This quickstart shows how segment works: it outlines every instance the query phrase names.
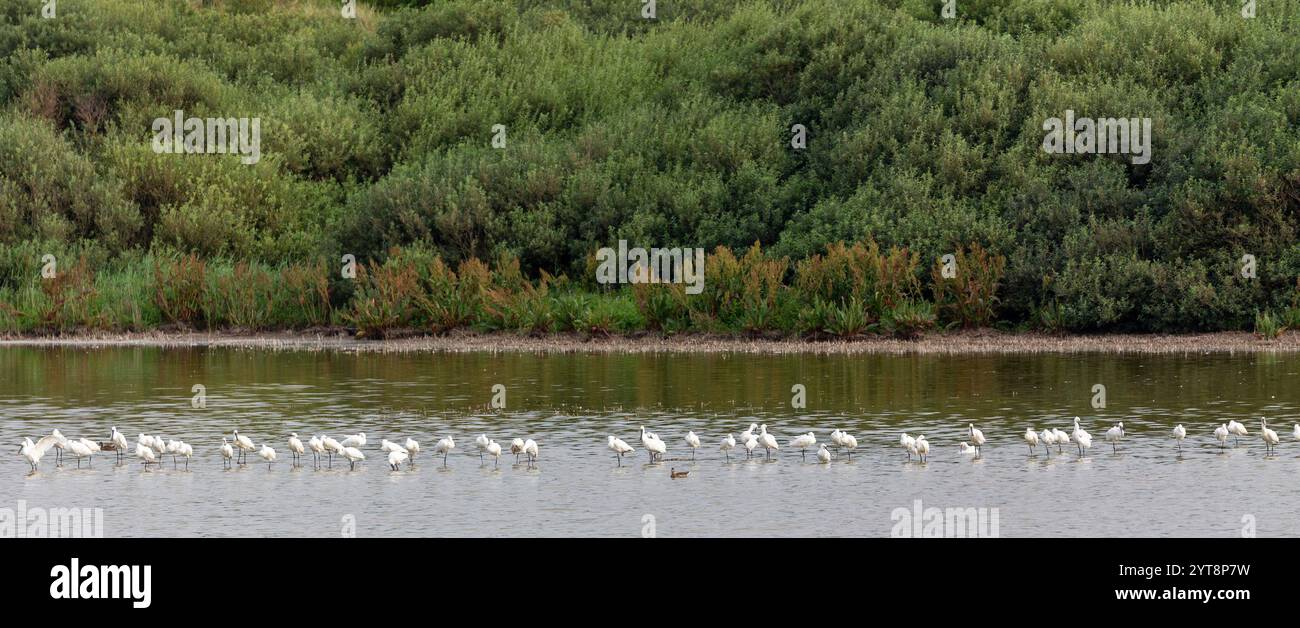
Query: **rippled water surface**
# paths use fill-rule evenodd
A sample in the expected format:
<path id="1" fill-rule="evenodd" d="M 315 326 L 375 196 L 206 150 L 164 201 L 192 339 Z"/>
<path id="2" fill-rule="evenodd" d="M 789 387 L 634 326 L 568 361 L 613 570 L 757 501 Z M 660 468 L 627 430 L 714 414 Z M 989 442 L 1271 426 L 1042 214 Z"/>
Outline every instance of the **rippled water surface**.
<path id="1" fill-rule="evenodd" d="M 1300 536 L 1300 444 L 1291 437 L 1300 401 L 1300 355 L 1278 354 L 1158 356 L 1070 355 L 972 356 L 396 354 L 218 349 L 56 349 L 0 348 L 0 426 L 10 449 L 0 460 L 0 507 L 102 507 L 106 536 L 338 536 L 352 515 L 357 536 L 638 536 L 652 514 L 657 535 L 891 535 L 899 508 L 996 508 L 1001 536 L 1238 536 L 1249 514 L 1260 536 Z M 105 442 L 114 424 L 133 440 L 141 432 L 186 440 L 197 450 L 189 469 L 149 469 L 102 455 L 80 469 L 69 459 L 58 468 L 50 454 L 34 474 L 16 451 L 23 436 L 39 437 L 52 429 Z M 291 467 L 285 442 L 289 433 L 342 435 L 365 431 L 367 462 L 353 470 L 336 459 L 332 468 Z M 1083 460 L 1068 446 L 1061 454 L 1031 456 L 1020 436 L 1027 426 L 1068 428 L 1077 414 L 1096 442 Z M 751 421 L 767 424 L 784 448 L 774 460 L 725 459 L 716 445 L 725 434 L 741 432 Z M 823 466 L 784 447 L 789 437 L 811 430 L 823 441 L 837 426 L 857 434 L 859 451 Z M 281 461 L 223 470 L 217 446 L 233 428 L 277 449 Z M 472 437 L 483 432 L 504 443 L 517 436 L 540 443 L 540 459 L 534 468 L 503 455 L 499 468 L 480 462 Z M 409 437 L 425 447 L 412 470 L 389 471 L 378 449 L 379 440 Z M 648 465 L 636 434 L 642 423 L 668 441 L 669 460 Z M 897 444 L 899 431 L 927 435 L 933 449 L 929 463 L 910 462 Z M 1221 449 L 1210 432 L 1229 417 L 1244 421 L 1252 433 L 1237 446 Z M 990 438 L 979 460 L 957 453 L 970 421 Z M 1276 455 L 1266 457 L 1258 433 L 1261 414 L 1283 438 Z M 604 443 L 612 432 L 639 450 L 619 467 Z M 1106 428 L 1122 419 L 1129 433 L 1116 454 L 1101 438 Z M 428 450 L 447 433 L 458 442 L 445 467 Z M 507 410 L 487 410 L 494 383 L 507 386 Z M 807 386 L 807 409 L 791 410 L 791 386 Z M 705 441 L 694 462 L 682 438 L 690 429 Z M 1180 454 L 1167 434 L 1179 422 L 1190 434 Z M 1092 386 L 1106 385 L 1107 408 L 1092 409 Z M 206 409 L 191 408 L 192 385 L 206 386 Z M 670 479 L 670 468 L 691 471 L 685 479 Z"/>

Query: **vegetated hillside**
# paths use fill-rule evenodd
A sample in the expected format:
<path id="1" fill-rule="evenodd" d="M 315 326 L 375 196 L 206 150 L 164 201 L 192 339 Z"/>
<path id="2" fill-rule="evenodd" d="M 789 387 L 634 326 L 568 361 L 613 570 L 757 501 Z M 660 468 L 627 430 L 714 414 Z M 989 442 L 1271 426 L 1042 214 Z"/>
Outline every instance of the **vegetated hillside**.
<path id="1" fill-rule="evenodd" d="M 426 265 L 415 271 L 427 301 L 435 257 L 455 269 L 468 260 L 516 257 L 525 276 L 568 275 L 567 290 L 593 290 L 588 263 L 594 249 L 625 239 L 636 245 L 747 249 L 757 241 L 778 279 L 779 314 L 722 329 L 826 331 L 825 318 L 849 318 L 836 328 L 856 334 L 890 318 L 892 293 L 944 323 L 1017 325 L 1074 330 L 1213 330 L 1300 323 L 1300 1 L 1259 0 L 1253 20 L 1242 17 L 1240 1 L 959 0 L 957 20 L 945 20 L 933 0 L 657 0 L 657 19 L 646 21 L 636 0 L 468 0 L 362 3 L 357 20 L 342 19 L 335 1 L 59 0 L 55 19 L 43 19 L 36 1 L 2 0 L 0 15 L 0 331 L 150 327 L 167 321 L 260 327 L 351 321 L 366 299 L 406 315 L 380 312 L 379 322 L 437 327 L 392 286 L 338 280 L 336 266 L 345 252 L 378 268 L 396 246 Z M 258 117 L 261 122 L 261 161 L 245 166 L 236 156 L 156 154 L 151 123 L 178 110 L 197 117 Z M 1043 152 L 1043 122 L 1071 110 L 1079 116 L 1153 119 L 1151 163 L 1135 166 L 1128 155 L 1056 155 Z M 880 288 L 879 258 L 839 251 L 858 289 L 812 288 L 812 256 L 841 241 L 917 259 L 901 266 L 903 292 Z M 280 315 L 203 314 L 202 299 L 222 300 L 266 277 L 266 294 L 286 288 L 286 271 L 319 288 L 321 312 L 294 314 L 291 295 L 250 309 Z M 991 264 L 964 295 L 944 294 L 931 269 L 938 256 L 974 248 Z M 682 328 L 708 328 L 722 316 L 713 306 L 681 305 Z M 647 297 L 624 289 L 628 328 L 646 324 Z M 54 255 L 62 272 L 55 281 L 41 280 L 42 255 Z M 952 306 L 967 297 L 989 313 L 958 316 Z M 789 146 L 794 123 L 809 129 L 806 150 Z M 1246 254 L 1257 259 L 1257 278 L 1239 276 Z M 174 278 L 204 265 L 192 288 Z M 491 146 L 496 124 L 505 125 L 505 148 Z"/>

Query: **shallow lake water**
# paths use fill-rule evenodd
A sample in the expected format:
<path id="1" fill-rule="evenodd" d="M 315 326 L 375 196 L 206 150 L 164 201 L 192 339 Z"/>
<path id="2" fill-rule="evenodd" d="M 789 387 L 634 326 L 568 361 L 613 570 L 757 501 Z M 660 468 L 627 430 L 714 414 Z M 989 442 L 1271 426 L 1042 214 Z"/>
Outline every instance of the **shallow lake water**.
<path id="1" fill-rule="evenodd" d="M 915 508 L 985 509 L 1002 536 L 1238 536 L 1249 526 L 1260 536 L 1300 536 L 1300 444 L 1291 435 L 1300 414 L 1300 356 L 1290 354 L 1106 355 L 1102 354 L 938 355 L 854 355 L 398 353 L 136 348 L 10 348 L 0 349 L 0 428 L 10 449 L 0 460 L 0 508 L 101 508 L 105 536 L 338 536 L 354 529 L 357 536 L 640 536 L 651 527 L 657 536 L 890 536 Z M 58 427 L 66 436 L 105 441 L 115 425 L 133 442 L 139 432 L 182 439 L 196 448 L 188 469 L 150 468 L 103 453 L 79 469 L 70 457 L 58 468 L 51 451 L 34 474 L 16 450 L 24 435 L 36 439 Z M 286 442 L 289 432 L 335 436 L 365 432 L 367 461 L 353 470 L 336 458 L 331 467 L 291 466 Z M 1076 414 L 1095 442 L 1083 459 L 1070 443 L 1059 453 L 1031 455 L 1021 436 L 1027 426 L 1069 429 Z M 787 440 L 810 429 L 823 442 L 836 427 L 855 433 L 860 447 L 826 465 L 788 449 Z M 726 461 L 717 443 L 752 423 L 766 423 L 783 447 L 775 458 L 746 460 L 742 450 Z M 269 467 L 253 454 L 246 466 L 224 469 L 217 447 L 233 429 L 276 448 L 280 460 Z M 472 439 L 483 432 L 507 446 L 512 437 L 536 439 L 541 453 L 534 468 L 506 453 L 498 466 L 480 461 Z M 379 450 L 379 439 L 402 440 L 410 436 L 424 447 L 413 468 L 391 472 Z M 927 436 L 933 450 L 927 464 L 909 460 L 897 442 L 901 431 Z M 642 424 L 668 442 L 668 460 L 650 465 L 637 438 Z M 1222 449 L 1211 431 L 1232 417 L 1246 424 L 1251 435 Z M 957 452 L 973 421 L 989 439 L 979 460 Z M 1282 437 L 1276 454 L 1267 457 L 1258 433 L 1261 414 Z M 638 449 L 619 466 L 606 446 L 606 434 L 618 435 Z M 445 465 L 430 452 L 437 439 L 451 433 L 458 444 Z M 1101 434 L 1119 420 L 1128 434 L 1115 454 Z M 489 409 L 494 383 L 506 386 L 506 410 Z M 682 436 L 692 429 L 705 441 L 693 460 Z M 1179 422 L 1190 432 L 1180 454 L 1168 433 Z M 807 408 L 791 409 L 794 384 L 807 387 Z M 1106 386 L 1106 408 L 1092 408 L 1094 384 Z M 206 387 L 206 407 L 192 408 L 193 385 Z M 670 468 L 691 471 L 685 479 L 670 479 Z"/>

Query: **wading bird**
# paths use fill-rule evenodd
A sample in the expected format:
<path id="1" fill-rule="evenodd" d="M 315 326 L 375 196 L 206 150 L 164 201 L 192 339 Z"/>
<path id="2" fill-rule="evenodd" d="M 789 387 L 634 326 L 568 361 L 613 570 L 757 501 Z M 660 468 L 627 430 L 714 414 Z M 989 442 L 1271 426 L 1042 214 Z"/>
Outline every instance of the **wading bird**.
<path id="1" fill-rule="evenodd" d="M 1044 447 L 1047 457 L 1050 457 L 1050 450 L 1052 445 L 1056 444 L 1056 434 L 1050 429 L 1044 429 L 1039 436 L 1040 440 Z"/>
<path id="2" fill-rule="evenodd" d="M 510 452 L 516 456 L 516 463 L 518 462 L 520 454 L 523 453 L 525 444 L 524 440 L 516 437 L 512 441 L 510 447 Z"/>
<path id="3" fill-rule="evenodd" d="M 775 437 L 767 431 L 766 424 L 762 424 L 760 427 L 760 433 L 758 437 L 759 444 L 765 448 L 765 456 L 770 458 L 771 452 L 775 450 L 779 451 L 779 445 Z"/>
<path id="4" fill-rule="evenodd" d="M 361 448 L 368 442 L 365 433 L 359 433 L 357 434 L 348 436 L 340 443 L 344 448 L 348 447 Z"/>
<path id="5" fill-rule="evenodd" d="M 831 462 L 831 454 L 824 443 L 821 443 L 817 452 L 817 457 L 820 463 L 826 464 Z"/>
<path id="6" fill-rule="evenodd" d="M 401 464 L 409 459 L 409 454 L 403 449 L 398 449 L 389 451 L 387 460 L 391 470 L 395 471 L 399 470 Z"/>
<path id="7" fill-rule="evenodd" d="M 1177 424 L 1172 431 L 1172 437 L 1176 440 L 1177 448 L 1181 452 L 1181 443 L 1186 437 L 1186 428 L 1181 424 Z"/>
<path id="8" fill-rule="evenodd" d="M 701 442 L 699 437 L 692 431 L 689 431 L 685 437 L 686 442 L 691 449 L 693 461 L 695 459 L 696 451 L 700 446 Z"/>
<path id="9" fill-rule="evenodd" d="M 272 464 L 276 459 L 276 451 L 268 445 L 264 443 L 258 453 L 259 456 L 268 463 L 268 470 Z"/>
<path id="10" fill-rule="evenodd" d="M 223 466 L 228 468 L 230 465 L 234 456 L 234 452 L 233 448 L 224 435 L 222 438 L 222 444 L 220 447 L 220 452 L 223 459 Z"/>
<path id="11" fill-rule="evenodd" d="M 1266 456 L 1275 452 L 1275 447 L 1280 441 L 1278 434 L 1273 430 L 1267 427 L 1266 421 L 1265 417 L 1261 417 L 1261 436 L 1266 446 Z"/>
<path id="12" fill-rule="evenodd" d="M 618 461 L 618 465 L 621 466 L 621 459 L 623 455 L 634 452 L 634 449 L 624 441 L 612 435 L 608 435 L 608 448 L 614 452 Z"/>
<path id="13" fill-rule="evenodd" d="M 982 451 L 982 446 L 986 441 L 984 434 L 972 424 L 968 425 L 969 429 L 970 441 L 975 448 L 977 457 L 981 455 Z"/>
<path id="14" fill-rule="evenodd" d="M 1081 428 L 1079 424 L 1079 417 L 1076 416 L 1074 420 L 1074 428 L 1072 436 L 1078 447 L 1080 457 L 1084 456 L 1084 451 L 1091 447 L 1092 440 L 1091 435 Z"/>
<path id="15" fill-rule="evenodd" d="M 404 447 L 407 451 L 411 460 L 411 465 L 413 465 L 413 461 L 416 455 L 420 451 L 420 447 L 419 443 L 409 436 L 404 443 Z"/>
<path id="16" fill-rule="evenodd" d="M 332 455 L 343 455 L 345 447 L 340 442 L 333 438 L 326 435 L 322 437 L 321 441 L 326 450 L 327 458 L 327 467 L 332 468 Z"/>
<path id="17" fill-rule="evenodd" d="M 478 451 L 479 451 L 481 464 L 483 461 L 483 457 L 490 440 L 485 433 L 475 437 L 475 444 Z"/>
<path id="18" fill-rule="evenodd" d="M 858 445 L 856 437 L 846 432 L 842 432 L 840 445 L 842 448 L 847 450 L 847 457 L 851 459 L 851 455 Z"/>
<path id="19" fill-rule="evenodd" d="M 666 453 L 666 444 L 654 434 L 646 431 L 644 426 L 641 426 L 641 440 L 643 447 L 647 450 L 651 463 L 655 462 L 657 458 L 661 459 Z"/>
<path id="20" fill-rule="evenodd" d="M 494 440 L 490 439 L 487 448 L 487 453 L 494 458 L 494 468 L 499 468 L 499 457 L 501 456 L 502 450 L 501 445 Z"/>
<path id="21" fill-rule="evenodd" d="M 528 458 L 530 468 L 535 462 L 538 457 L 538 445 L 532 438 L 525 441 L 523 449 Z"/>
<path id="22" fill-rule="evenodd" d="M 350 462 L 350 469 L 354 470 L 357 462 L 366 460 L 364 454 L 358 449 L 354 447 L 344 447 L 339 454 Z"/>
<path id="23" fill-rule="evenodd" d="M 1058 428 L 1053 428 L 1053 433 L 1058 450 L 1058 454 L 1062 452 L 1062 446 L 1070 442 L 1070 438 L 1068 434 Z"/>
<path id="24" fill-rule="evenodd" d="M 234 429 L 233 434 L 235 447 L 239 450 L 240 456 L 238 462 L 244 464 L 246 460 L 246 453 L 255 449 L 253 442 L 246 436 L 240 435 L 238 431 Z"/>
<path id="25" fill-rule="evenodd" d="M 728 434 L 725 438 L 722 439 L 720 446 L 720 451 L 723 451 L 727 462 L 729 462 L 729 452 L 736 447 L 736 440 L 732 434 Z"/>
<path id="26" fill-rule="evenodd" d="M 434 450 L 435 455 L 438 453 L 442 453 L 444 457 L 444 467 L 447 467 L 447 460 L 449 453 L 456 447 L 455 442 L 452 436 L 449 435 L 437 441 Z"/>
<path id="27" fill-rule="evenodd" d="M 141 443 L 137 443 L 136 450 L 136 456 L 141 459 L 146 467 L 151 463 L 156 463 L 157 459 L 156 455 L 151 447 L 147 447 Z"/>
<path id="28" fill-rule="evenodd" d="M 1226 424 L 1222 424 L 1214 430 L 1214 435 L 1219 442 L 1222 450 L 1225 446 L 1230 433 Z"/>
<path id="29" fill-rule="evenodd" d="M 959 445 L 959 453 L 966 455 L 974 455 L 976 452 L 975 448 L 971 446 L 966 442 L 960 442 Z"/>
<path id="30" fill-rule="evenodd" d="M 126 437 L 114 427 L 111 428 L 110 440 L 113 444 L 119 459 L 126 455 L 126 452 L 128 445 Z"/>
<path id="31" fill-rule="evenodd" d="M 1234 420 L 1230 420 L 1227 425 L 1227 429 L 1234 437 L 1234 447 L 1239 444 L 1239 437 L 1248 436 L 1247 428 L 1241 423 Z"/>
<path id="32" fill-rule="evenodd" d="M 927 459 L 930 447 L 923 434 L 916 439 L 914 446 L 920 461 L 924 463 Z"/>
<path id="33" fill-rule="evenodd" d="M 1112 443 L 1113 453 L 1117 453 L 1117 444 L 1125 434 L 1123 423 L 1121 421 L 1105 432 L 1105 440 Z"/>
<path id="34" fill-rule="evenodd" d="M 319 435 L 313 435 L 308 442 L 308 447 L 313 451 L 314 467 L 318 467 L 319 460 L 319 456 L 325 453 L 326 449 Z"/>
<path id="35" fill-rule="evenodd" d="M 757 437 L 751 434 L 749 438 L 744 441 L 744 447 L 746 448 L 747 458 L 752 458 L 752 453 L 759 445 Z"/>
<path id="36" fill-rule="evenodd" d="M 29 463 L 33 472 L 37 470 L 39 462 L 45 453 L 47 448 L 42 448 L 32 441 L 29 437 L 25 437 L 20 446 L 19 452 Z"/>
<path id="37" fill-rule="evenodd" d="M 788 441 L 788 446 L 792 449 L 799 449 L 801 453 L 801 459 L 806 459 L 806 449 L 812 447 L 817 443 L 813 431 L 800 435 Z"/>
<path id="38" fill-rule="evenodd" d="M 1039 443 L 1039 437 L 1032 427 L 1026 429 L 1026 431 L 1023 437 L 1030 449 L 1031 456 L 1034 454 L 1036 447 Z"/>
<path id="39" fill-rule="evenodd" d="M 909 461 L 915 452 L 915 438 L 904 432 L 900 438 L 900 446 L 907 451 Z"/>
<path id="40" fill-rule="evenodd" d="M 301 456 L 305 451 L 304 445 L 296 433 L 291 433 L 291 434 L 288 440 L 288 448 L 291 453 L 292 463 L 297 466 Z"/>

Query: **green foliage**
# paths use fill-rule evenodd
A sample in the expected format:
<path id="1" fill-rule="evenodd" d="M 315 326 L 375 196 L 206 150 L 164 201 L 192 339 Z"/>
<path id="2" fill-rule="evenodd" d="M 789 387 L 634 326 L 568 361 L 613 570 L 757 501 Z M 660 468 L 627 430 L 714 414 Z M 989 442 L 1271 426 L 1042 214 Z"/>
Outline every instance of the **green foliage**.
<path id="1" fill-rule="evenodd" d="M 854 335 L 875 330 L 907 337 L 942 326 L 1019 325 L 1058 331 L 1253 330 L 1256 316 L 1295 317 L 1300 251 L 1300 44 L 1294 21 L 1300 0 L 1261 2 L 1256 20 L 1242 20 L 1234 0 L 962 0 L 956 21 L 940 17 L 941 3 L 918 0 L 677 0 L 659 3 L 655 21 L 628 0 L 364 0 L 356 20 L 342 20 L 334 0 L 60 0 L 55 21 L 17 1 L 0 6 L 0 330 L 139 329 L 164 324 L 257 329 L 349 324 L 370 334 L 474 328 L 607 333 L 635 330 Z M 703 295 L 663 286 L 594 293 L 589 256 L 621 238 L 640 246 L 690 246 L 710 250 Z M 1041 149 L 1043 120 L 1068 110 L 1091 117 L 1151 117 L 1154 127 L 1153 160 L 1136 166 L 1123 155 L 1047 155 Z M 262 161 L 244 166 L 235 156 L 154 154 L 151 121 L 177 110 L 194 117 L 260 117 Z M 926 271 L 948 253 L 966 255 L 955 282 Z M 54 254 L 69 277 L 40 284 L 40 258 Z M 348 252 L 365 268 L 355 281 L 339 279 L 336 264 Z M 1239 277 L 1239 260 L 1248 253 L 1259 261 L 1256 279 Z M 789 146 L 794 123 L 809 129 L 806 150 Z M 496 123 L 506 127 L 505 148 L 490 144 Z M 518 268 L 480 261 L 517 259 Z"/>

